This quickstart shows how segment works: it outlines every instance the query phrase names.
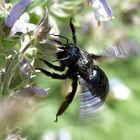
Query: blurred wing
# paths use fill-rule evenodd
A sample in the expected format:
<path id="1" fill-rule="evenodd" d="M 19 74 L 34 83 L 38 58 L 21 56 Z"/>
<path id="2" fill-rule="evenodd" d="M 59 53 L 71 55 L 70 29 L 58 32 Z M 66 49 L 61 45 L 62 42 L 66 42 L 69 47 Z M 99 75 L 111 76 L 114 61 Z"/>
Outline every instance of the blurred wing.
<path id="1" fill-rule="evenodd" d="M 137 43 L 137 42 L 130 40 L 123 40 L 119 42 L 115 45 L 111 47 L 105 48 L 103 52 L 98 55 L 94 55 L 94 54 L 91 55 L 93 58 L 98 60 L 102 59 L 111 58 L 111 59 L 113 58 L 115 59 L 119 58 L 123 59 L 127 59 L 131 57 L 138 56 L 140 53 L 140 48 L 138 44 Z"/>
<path id="2" fill-rule="evenodd" d="M 87 83 L 86 81 L 81 78 L 79 78 L 80 83 L 82 88 L 82 91 L 80 95 L 81 99 L 80 97 L 80 117 L 83 118 L 87 118 L 87 119 L 94 116 L 101 110 L 103 106 L 102 106 L 104 102 L 104 100 L 103 100 L 99 97 L 98 97 L 95 95 L 91 94 L 91 93 L 88 88 Z"/>
<path id="3" fill-rule="evenodd" d="M 128 40 L 124 40 L 120 42 L 114 46 L 113 47 L 107 48 L 104 50 L 104 55 L 106 56 L 120 58 L 127 58 L 139 55 L 140 53 L 140 49 L 136 43 L 135 41 Z"/>

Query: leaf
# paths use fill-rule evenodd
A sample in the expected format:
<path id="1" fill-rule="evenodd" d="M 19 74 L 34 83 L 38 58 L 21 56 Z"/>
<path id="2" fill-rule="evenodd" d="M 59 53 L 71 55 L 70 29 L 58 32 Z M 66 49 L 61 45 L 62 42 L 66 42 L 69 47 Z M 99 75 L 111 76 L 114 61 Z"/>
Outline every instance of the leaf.
<path id="1" fill-rule="evenodd" d="M 19 72 L 15 72 L 17 73 L 12 77 L 9 87 L 11 89 L 17 89 L 20 84 L 23 83 L 23 80 L 20 73 Z"/>
<path id="2" fill-rule="evenodd" d="M 64 18 L 72 16 L 73 13 L 77 11 L 78 8 L 79 10 L 79 5 L 83 3 L 83 1 L 79 0 L 75 0 L 77 1 L 65 1 L 62 3 L 57 3 L 53 4 L 50 8 L 50 12 L 54 15 L 58 17 Z"/>
<path id="3" fill-rule="evenodd" d="M 5 60 L 5 55 L 1 53 L 0 56 L 0 68 L 4 68 L 5 66 L 5 62 L 4 64 Z"/>

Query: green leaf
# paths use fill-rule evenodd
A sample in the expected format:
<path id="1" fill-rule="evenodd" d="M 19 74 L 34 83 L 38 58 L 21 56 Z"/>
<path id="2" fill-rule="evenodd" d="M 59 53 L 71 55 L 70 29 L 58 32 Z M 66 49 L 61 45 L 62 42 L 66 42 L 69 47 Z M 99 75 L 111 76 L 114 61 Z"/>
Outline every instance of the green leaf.
<path id="1" fill-rule="evenodd" d="M 23 81 L 20 73 L 16 73 L 12 78 L 9 86 L 10 89 L 17 89 L 17 88 Z"/>
<path id="2" fill-rule="evenodd" d="M 5 64 L 5 55 L 1 53 L 0 56 L 0 68 L 4 68 Z"/>

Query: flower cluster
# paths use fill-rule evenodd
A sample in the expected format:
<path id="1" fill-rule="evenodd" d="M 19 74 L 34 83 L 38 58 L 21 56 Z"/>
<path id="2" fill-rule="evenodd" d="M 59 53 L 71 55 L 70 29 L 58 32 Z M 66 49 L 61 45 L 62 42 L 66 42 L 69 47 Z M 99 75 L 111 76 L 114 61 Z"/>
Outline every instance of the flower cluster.
<path id="1" fill-rule="evenodd" d="M 3 8 L 7 11 L 8 15 L 6 18 L 4 25 L 1 28 L 2 31 L 5 32 L 5 36 L 1 36 L 2 39 L 3 37 L 3 41 L 6 40 L 10 43 L 14 43 L 14 46 L 18 45 L 18 49 L 13 48 L 12 50 L 11 48 L 12 54 L 7 53 L 6 60 L 6 67 L 0 69 L 1 71 L 0 79 L 1 83 L 0 91 L 3 96 L 7 95 L 11 95 L 10 92 L 13 95 L 19 95 L 24 93 L 27 96 L 31 96 L 29 95 L 35 96 L 39 96 L 37 97 L 43 96 L 43 97 L 47 95 L 47 90 L 42 89 L 38 87 L 32 86 L 30 82 L 31 80 L 35 75 L 35 71 L 33 66 L 34 64 L 35 58 L 34 56 L 30 57 L 29 56 L 33 50 L 36 52 L 36 47 L 32 47 L 35 40 L 42 40 L 47 33 L 50 29 L 48 23 L 47 12 L 44 13 L 44 16 L 39 24 L 34 24 L 29 22 L 30 18 L 30 15 L 24 10 L 28 7 L 33 3 L 33 0 L 20 0 L 12 9 L 7 10 L 5 6 L 6 4 L 3 0 Z M 2 48 L 6 47 L 2 44 L 1 44 Z M 5 31 L 8 30 L 8 32 Z"/>

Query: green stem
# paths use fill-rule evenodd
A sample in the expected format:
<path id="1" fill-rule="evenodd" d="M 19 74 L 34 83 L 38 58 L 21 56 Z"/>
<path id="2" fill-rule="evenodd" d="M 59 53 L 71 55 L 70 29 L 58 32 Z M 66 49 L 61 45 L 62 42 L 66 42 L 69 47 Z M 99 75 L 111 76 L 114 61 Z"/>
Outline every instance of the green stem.
<path id="1" fill-rule="evenodd" d="M 16 67 L 18 63 L 17 64 L 18 60 L 18 54 L 16 54 L 7 68 L 4 75 L 3 83 L 1 89 L 1 95 L 4 96 L 8 94 L 8 90 L 10 82 L 11 81 L 14 69 L 15 67 L 16 69 Z"/>

